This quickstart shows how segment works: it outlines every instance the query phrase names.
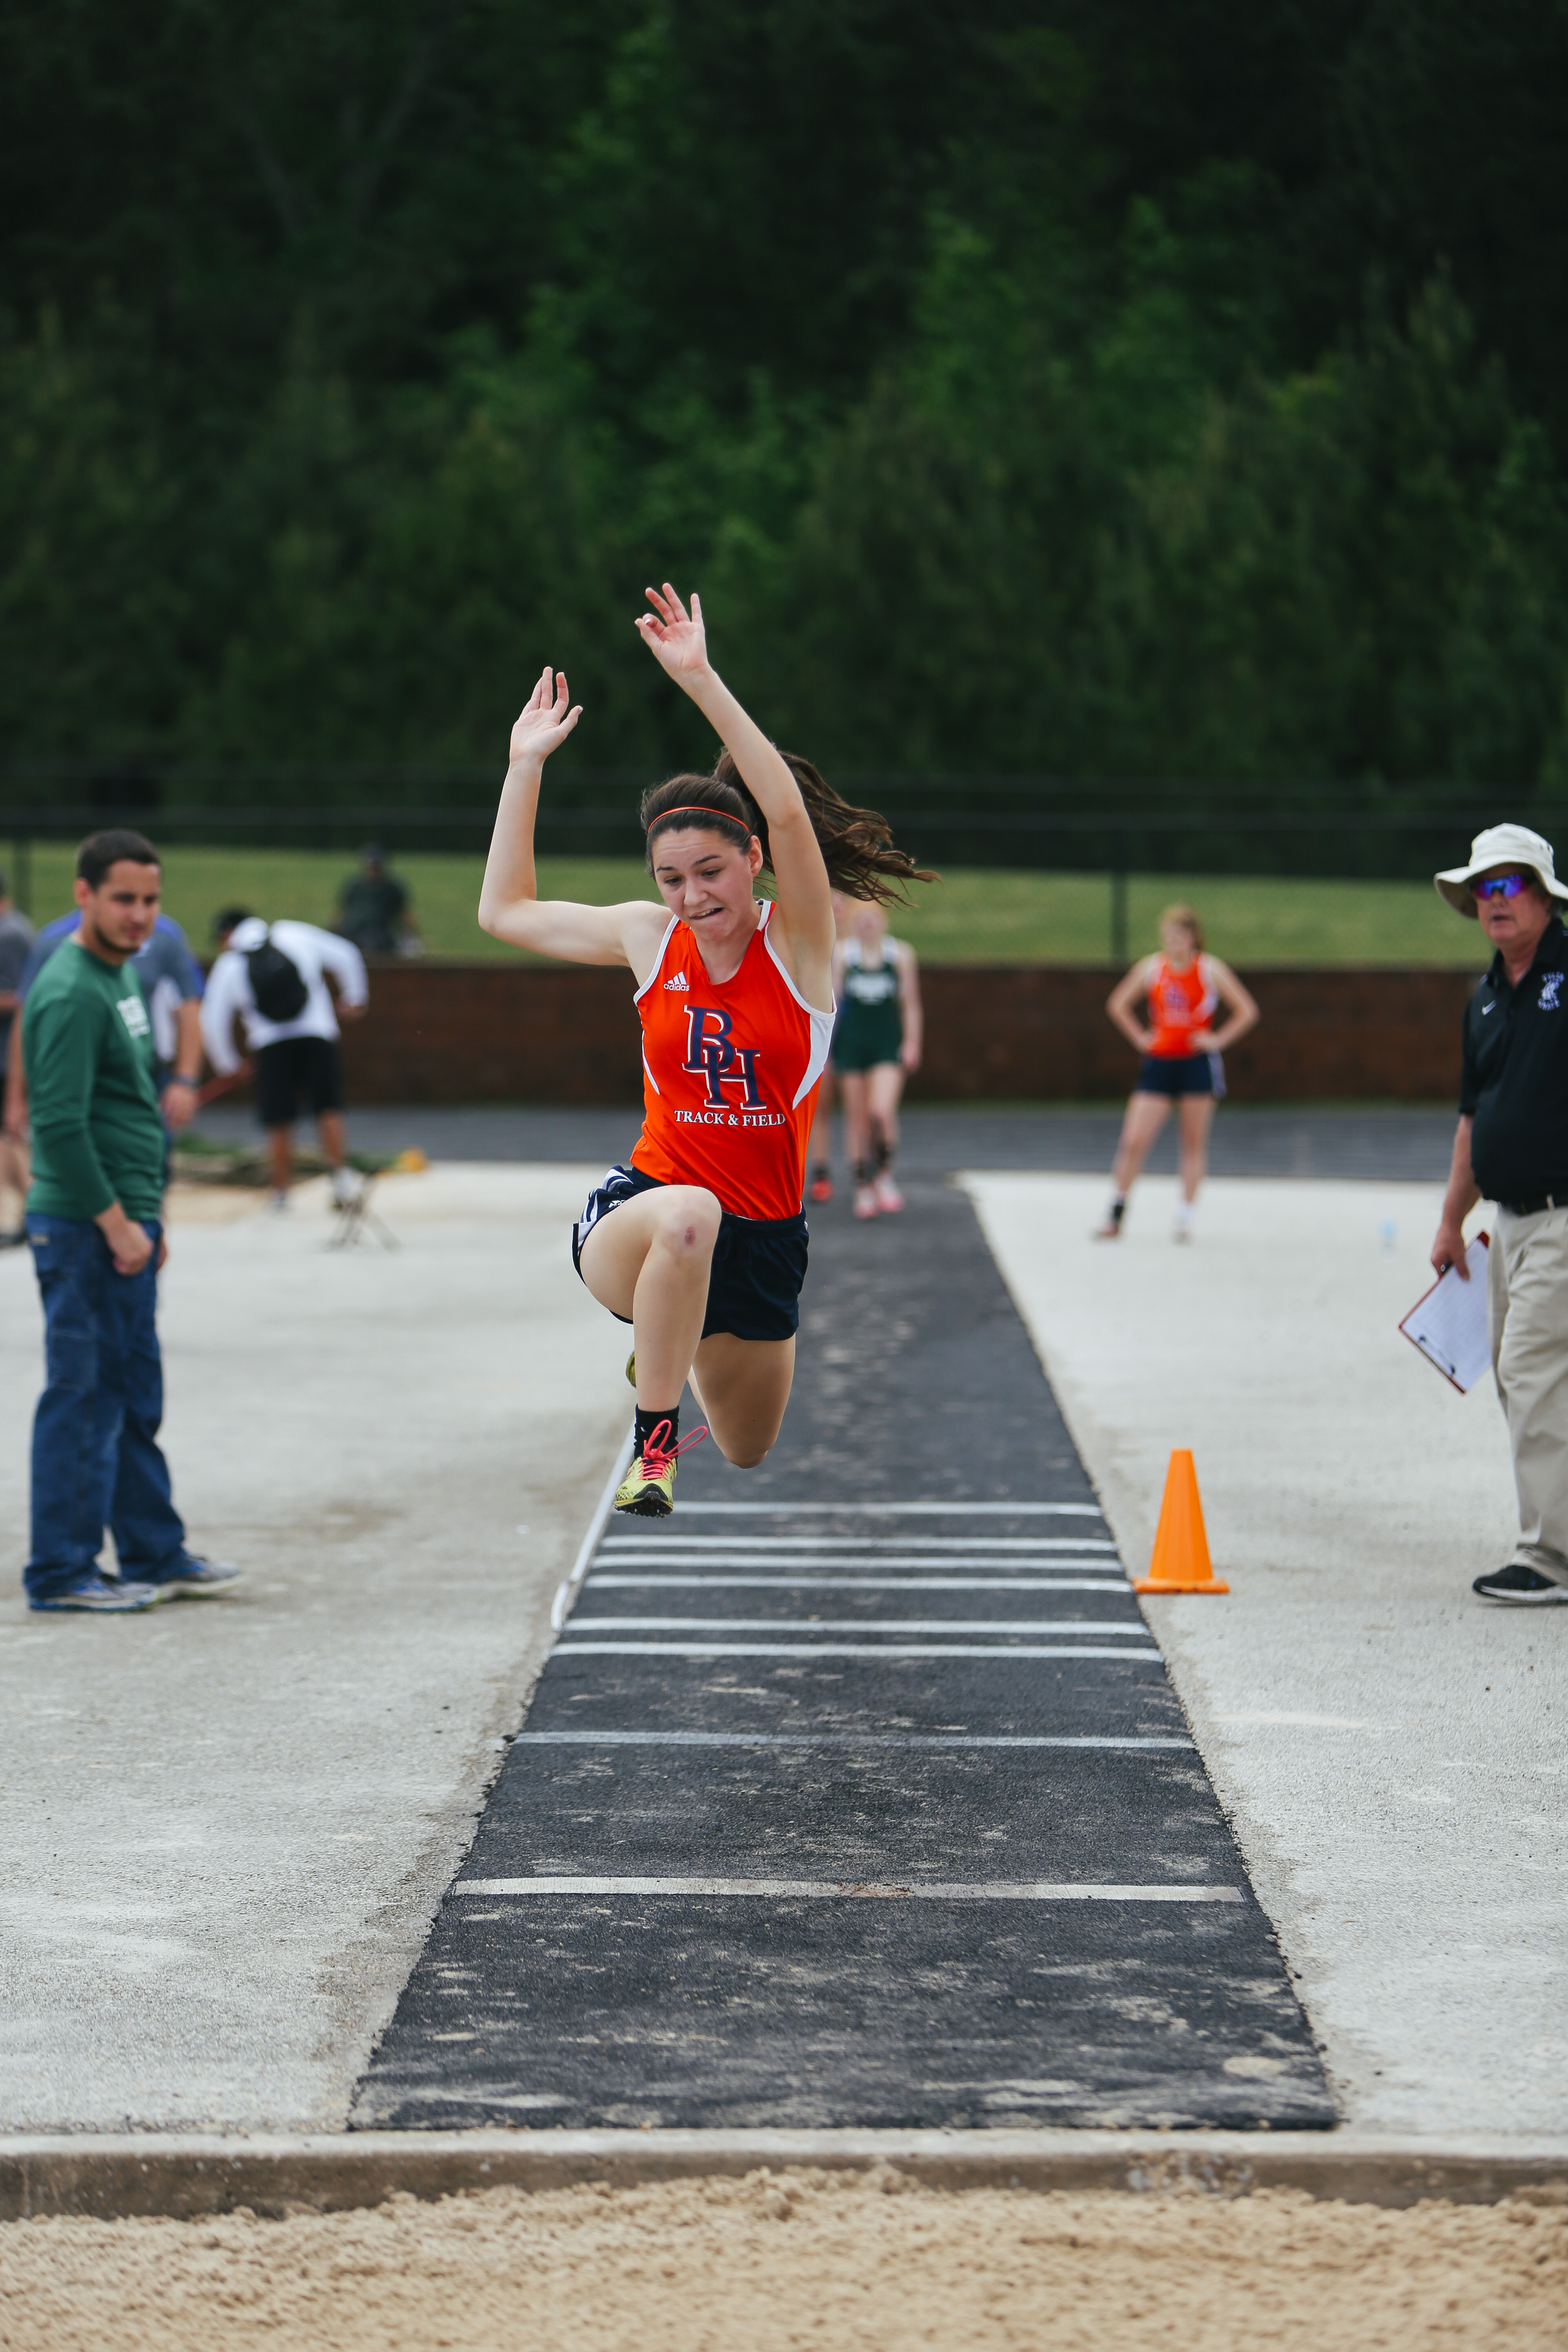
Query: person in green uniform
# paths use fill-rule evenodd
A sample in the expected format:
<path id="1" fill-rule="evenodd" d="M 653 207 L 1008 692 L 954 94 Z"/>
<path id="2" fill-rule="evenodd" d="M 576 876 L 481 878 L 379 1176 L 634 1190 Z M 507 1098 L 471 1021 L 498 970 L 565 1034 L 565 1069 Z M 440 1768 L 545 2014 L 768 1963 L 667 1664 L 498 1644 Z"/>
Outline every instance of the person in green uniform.
<path id="1" fill-rule="evenodd" d="M 81 923 L 43 969 L 25 1003 L 22 1043 L 31 1097 L 32 1179 L 25 1220 L 45 1311 L 46 1384 L 36 1412 L 32 1444 L 30 1555 L 23 1578 L 30 1609 L 126 1613 L 169 1597 L 206 1594 L 231 1587 L 240 1571 L 189 1553 L 157 1435 L 163 1411 L 162 1367 L 156 1327 L 156 1276 L 167 1255 L 161 1224 L 165 1131 L 154 1083 L 152 1024 L 132 959 L 152 932 L 158 913 L 162 868 L 153 846 L 137 833 L 116 828 L 89 837 L 79 853 L 75 890 Z M 121 1574 L 111 1581 L 98 1566 L 105 1524 L 114 1534 Z"/>
<path id="2" fill-rule="evenodd" d="M 855 1174 L 854 1214 L 860 1219 L 900 1211 L 905 1205 L 893 1176 L 892 1162 L 898 1141 L 898 1112 L 905 1075 L 920 1066 L 922 1015 L 916 960 L 912 947 L 888 935 L 884 909 L 868 901 L 849 907 L 847 929 L 834 950 L 834 981 L 839 1009 L 830 1055 L 844 1099 L 846 1146 Z"/>

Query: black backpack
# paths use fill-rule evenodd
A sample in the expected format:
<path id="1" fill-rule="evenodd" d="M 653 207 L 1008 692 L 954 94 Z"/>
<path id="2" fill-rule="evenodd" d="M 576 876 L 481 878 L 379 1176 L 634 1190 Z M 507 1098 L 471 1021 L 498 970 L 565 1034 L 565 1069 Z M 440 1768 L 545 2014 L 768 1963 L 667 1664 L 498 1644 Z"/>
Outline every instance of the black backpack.
<path id="1" fill-rule="evenodd" d="M 258 1013 L 271 1023 L 281 1025 L 296 1020 L 304 1011 L 309 1000 L 309 987 L 298 966 L 274 943 L 269 932 L 266 941 L 245 953 L 252 997 Z"/>

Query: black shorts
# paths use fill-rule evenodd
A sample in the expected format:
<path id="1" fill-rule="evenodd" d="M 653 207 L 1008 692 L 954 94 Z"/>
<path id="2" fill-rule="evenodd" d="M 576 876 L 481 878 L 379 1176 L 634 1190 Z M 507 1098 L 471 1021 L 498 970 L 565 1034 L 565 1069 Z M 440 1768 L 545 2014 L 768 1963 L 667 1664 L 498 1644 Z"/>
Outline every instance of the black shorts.
<path id="1" fill-rule="evenodd" d="M 1216 1101 L 1224 1097 L 1226 1090 L 1222 1059 L 1218 1053 L 1201 1053 L 1184 1055 L 1142 1056 L 1133 1091 L 1175 1097 L 1213 1096 Z"/>
<path id="2" fill-rule="evenodd" d="M 702 1338 L 723 1331 L 742 1339 L 773 1341 L 793 1338 L 799 1326 L 798 1300 L 807 1267 L 808 1234 L 805 1214 L 768 1221 L 743 1218 L 721 1212 L 720 1230 L 713 1252 Z M 581 1278 L 581 1247 L 602 1217 L 644 1192 L 667 1188 L 639 1170 L 616 1165 L 589 1195 L 582 1216 L 573 1227 L 573 1262 Z"/>
<path id="3" fill-rule="evenodd" d="M 255 1101 L 259 1122 L 266 1129 L 291 1126 L 298 1118 L 300 1100 L 314 1116 L 343 1108 L 341 1057 L 335 1041 L 313 1035 L 288 1037 L 258 1048 L 255 1056 Z"/>

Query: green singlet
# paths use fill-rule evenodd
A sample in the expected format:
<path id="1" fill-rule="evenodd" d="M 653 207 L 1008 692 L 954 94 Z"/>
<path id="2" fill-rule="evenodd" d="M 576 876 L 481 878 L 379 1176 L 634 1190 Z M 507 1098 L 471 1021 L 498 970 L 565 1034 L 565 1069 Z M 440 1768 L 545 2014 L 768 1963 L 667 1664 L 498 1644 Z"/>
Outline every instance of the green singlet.
<path id="1" fill-rule="evenodd" d="M 859 940 L 852 939 L 846 943 L 843 971 L 843 996 L 832 1044 L 832 1063 L 839 1072 L 861 1073 L 878 1065 L 899 1062 L 904 1032 L 900 995 L 899 942 L 885 937 L 880 960 L 872 966 L 863 962 Z"/>

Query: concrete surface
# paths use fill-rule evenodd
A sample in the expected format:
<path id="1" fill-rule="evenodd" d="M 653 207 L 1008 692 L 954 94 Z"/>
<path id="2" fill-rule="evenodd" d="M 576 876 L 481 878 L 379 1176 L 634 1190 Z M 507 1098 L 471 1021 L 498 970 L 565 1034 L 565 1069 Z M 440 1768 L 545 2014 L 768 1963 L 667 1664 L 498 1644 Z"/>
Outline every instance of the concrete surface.
<path id="1" fill-rule="evenodd" d="M 1561 2208 L 1568 2200 L 1568 2141 L 1467 2137 L 1431 2143 L 1345 2132 L 1145 2132 L 1039 2128 L 992 2131 L 793 2130 L 528 2131 L 481 2129 L 237 2138 L 187 2135 L 0 2138 L 0 2222 L 59 2216 L 219 2215 L 245 2206 L 260 2218 L 368 2207 L 401 2193 L 427 2200 L 509 2185 L 538 2192 L 596 2181 L 622 2188 L 670 2179 L 737 2178 L 801 2167 L 952 2189 L 992 2188 L 1203 2194 L 1226 2199 L 1288 2188 L 1319 2198 L 1397 2209 L 1436 2197 L 1455 2204 L 1521 2200 Z"/>
<path id="2" fill-rule="evenodd" d="M 572 1275 L 565 1234 L 587 1185 L 585 1171 L 455 1168 L 384 1183 L 377 1205 L 405 1246 L 329 1254 L 323 1188 L 308 1188 L 287 1220 L 256 1214 L 175 1223 L 163 1308 L 170 1459 L 194 1546 L 243 1563 L 248 1581 L 230 1597 L 118 1619 L 27 1615 L 17 1581 L 26 1543 L 26 1451 L 42 1355 L 36 1289 L 26 1252 L 0 1257 L 0 1497 L 12 1541 L 0 1617 L 0 2129 L 332 2128 L 422 1943 L 546 1643 L 550 1599 L 574 1557 L 627 1414 L 618 1337 Z"/>
<path id="3" fill-rule="evenodd" d="M 1461 1398 L 1401 1338 L 1394 1325 L 1424 1287 L 1439 1195 L 1436 1185 L 1215 1181 L 1204 1197 L 1194 1246 L 1171 1245 L 1172 1183 L 1141 1187 L 1121 1244 L 1090 1241 L 1105 1190 L 1098 1180 L 992 1174 L 968 1184 L 1128 1562 L 1147 1563 L 1171 1447 L 1194 1447 L 1216 1571 L 1231 1582 L 1230 1598 L 1169 1598 L 1147 1603 L 1206 1763 L 1283 1946 L 1352 2126 L 1380 2133 L 1560 2133 L 1568 2127 L 1568 2012 L 1561 1994 L 1568 1887 L 1568 1610 L 1499 1610 L 1472 1598 L 1469 1579 L 1509 1557 L 1514 1525 L 1505 1433 L 1491 1381 Z"/>

